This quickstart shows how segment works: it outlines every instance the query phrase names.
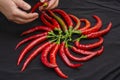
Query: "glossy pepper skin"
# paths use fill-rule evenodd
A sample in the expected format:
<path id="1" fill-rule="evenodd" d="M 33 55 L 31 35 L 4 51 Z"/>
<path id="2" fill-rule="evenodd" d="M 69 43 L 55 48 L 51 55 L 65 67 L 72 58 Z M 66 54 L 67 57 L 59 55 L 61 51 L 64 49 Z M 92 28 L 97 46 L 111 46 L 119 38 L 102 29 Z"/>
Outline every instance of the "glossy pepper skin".
<path id="1" fill-rule="evenodd" d="M 65 23 L 62 19 L 62 18 L 59 17 L 54 13 L 50 10 L 47 11 L 50 13 L 51 17 L 52 16 L 58 21 L 61 26 L 61 27 L 63 31 L 63 32 L 67 32 L 68 29 L 66 24 Z"/>
<path id="2" fill-rule="evenodd" d="M 79 54 L 85 55 L 87 55 L 83 57 L 79 57 L 72 55 L 68 49 L 69 48 L 65 48 L 66 54 L 70 59 L 75 61 L 84 62 L 89 60 L 96 56 L 101 54 L 103 52 L 104 48 L 103 46 L 101 47 L 102 48 L 96 51 L 88 51 L 75 48 L 77 47 L 72 46 L 71 48 L 73 52 L 75 52 Z"/>
<path id="3" fill-rule="evenodd" d="M 51 27 L 53 30 L 57 28 L 57 29 L 61 29 L 59 23 L 53 18 L 46 14 L 46 12 L 41 12 L 44 13 L 40 15 L 42 16 L 40 16 L 43 23 L 47 26 Z"/>
<path id="4" fill-rule="evenodd" d="M 87 38 L 96 38 L 104 35 L 108 33 L 110 30 L 112 26 L 112 23 L 110 22 L 107 27 L 108 28 L 106 28 L 103 30 L 96 32 L 95 32 L 85 35 Z"/>
<path id="5" fill-rule="evenodd" d="M 43 36 L 41 37 L 36 39 L 26 46 L 20 54 L 19 58 L 18 59 L 17 65 L 19 65 L 24 56 L 26 55 L 29 50 L 33 48 L 33 46 L 37 45 L 37 44 L 42 42 L 43 41 L 47 39 L 47 36 Z"/>
<path id="6" fill-rule="evenodd" d="M 36 50 L 31 53 L 25 61 L 21 70 L 22 71 L 24 71 L 30 62 L 39 54 L 40 54 L 40 51 L 41 53 L 43 49 L 44 49 L 51 44 L 51 42 L 47 42 L 39 46 Z"/>
<path id="7" fill-rule="evenodd" d="M 52 49 L 50 53 L 50 63 L 57 65 L 58 66 L 54 68 L 54 70 L 60 77 L 64 78 L 68 78 L 68 76 L 63 73 L 59 67 L 56 61 L 56 56 L 59 50 L 60 46 L 59 42 L 58 44 L 57 42 L 54 47 Z"/>
<path id="8" fill-rule="evenodd" d="M 65 53 L 65 52 L 64 48 L 65 44 L 63 41 L 60 47 L 60 55 L 62 59 L 68 66 L 72 68 L 76 68 L 81 66 L 81 64 L 75 64 L 71 63 Z"/>
<path id="9" fill-rule="evenodd" d="M 69 14 L 69 15 L 74 22 L 75 22 L 75 27 L 74 25 L 73 30 L 75 30 L 79 29 L 79 28 L 81 24 L 80 19 L 79 21 L 79 17 L 78 19 L 75 15 Z"/>
<path id="10" fill-rule="evenodd" d="M 92 27 L 88 29 L 84 30 L 81 31 L 81 33 L 85 35 L 85 34 L 89 34 L 95 32 L 97 32 L 102 26 L 102 22 L 100 18 L 98 16 L 94 15 L 93 17 L 97 20 L 97 23 Z"/>
<path id="11" fill-rule="evenodd" d="M 86 24 L 81 28 L 82 27 L 78 28 L 82 31 L 89 29 L 91 26 L 91 24 L 89 20 L 84 18 L 81 18 L 80 20 L 81 24 L 83 22 Z"/>
<path id="12" fill-rule="evenodd" d="M 92 43 L 86 44 L 82 44 L 78 41 L 80 40 L 76 40 L 74 43 L 77 48 L 86 50 L 90 50 L 98 47 L 102 45 L 104 40 L 103 39 L 102 37 L 99 37 L 99 41 Z"/>
<path id="13" fill-rule="evenodd" d="M 34 35 L 26 38 L 19 42 L 15 48 L 16 50 L 18 48 L 23 44 L 29 41 L 37 38 L 40 37 L 44 36 L 48 34 L 49 33 L 45 32 L 43 33 Z"/>
<path id="14" fill-rule="evenodd" d="M 42 32 L 40 31 L 44 31 L 48 32 L 52 30 L 52 29 L 46 26 L 35 26 L 35 27 L 23 32 L 21 35 L 21 36 L 26 35 L 33 32 L 37 31 Z"/>
<path id="15" fill-rule="evenodd" d="M 50 51 L 53 47 L 55 44 L 56 43 L 53 43 L 51 44 L 45 47 L 47 48 L 43 50 L 41 56 L 41 60 L 44 65 L 50 68 L 54 68 L 58 66 L 55 64 L 50 63 L 47 58 L 47 56 L 48 56 Z"/>
<path id="16" fill-rule="evenodd" d="M 73 27 L 73 23 L 72 20 L 68 14 L 64 11 L 60 9 L 56 9 L 52 10 L 52 11 L 57 13 L 61 15 L 64 19 L 68 27 Z"/>

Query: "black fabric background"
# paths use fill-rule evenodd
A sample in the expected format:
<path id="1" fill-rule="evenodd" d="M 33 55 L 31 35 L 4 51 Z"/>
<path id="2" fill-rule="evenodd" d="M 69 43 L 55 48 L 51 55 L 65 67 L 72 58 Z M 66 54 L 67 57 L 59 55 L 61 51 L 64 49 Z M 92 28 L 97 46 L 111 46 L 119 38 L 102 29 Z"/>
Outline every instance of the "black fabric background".
<path id="1" fill-rule="evenodd" d="M 25 71 L 21 73 L 20 70 L 22 66 L 23 62 L 20 66 L 16 66 L 16 62 L 19 55 L 19 53 L 22 49 L 24 47 L 22 47 L 15 51 L 14 49 L 17 43 L 24 38 L 19 36 L 22 31 L 24 31 L 29 28 L 38 25 L 42 25 L 42 24 L 39 19 L 27 24 L 21 25 L 16 24 L 9 21 L 1 14 L 0 15 L 0 80 L 120 80 L 120 51 L 119 53 L 120 45 L 120 0 L 60 0 L 60 4 L 59 4 L 58 8 L 62 9 L 69 13 L 73 14 L 80 18 L 84 17 L 89 19 L 93 25 L 95 21 L 94 20 L 92 17 L 93 14 L 97 15 L 102 19 L 103 23 L 103 28 L 106 27 L 109 22 L 112 21 L 113 25 L 111 31 L 105 36 L 104 37 L 104 43 L 105 49 L 102 55 L 87 62 L 85 62 L 83 66 L 78 69 L 72 69 L 66 66 L 58 56 L 58 62 L 60 66 L 64 73 L 65 73 L 70 77 L 67 79 L 63 79 L 57 76 L 55 72 L 51 69 L 47 68 L 46 67 L 42 65 L 41 61 L 39 60 L 39 56 L 32 61 Z M 29 4 L 34 5 L 37 1 L 38 0 L 26 0 Z"/>

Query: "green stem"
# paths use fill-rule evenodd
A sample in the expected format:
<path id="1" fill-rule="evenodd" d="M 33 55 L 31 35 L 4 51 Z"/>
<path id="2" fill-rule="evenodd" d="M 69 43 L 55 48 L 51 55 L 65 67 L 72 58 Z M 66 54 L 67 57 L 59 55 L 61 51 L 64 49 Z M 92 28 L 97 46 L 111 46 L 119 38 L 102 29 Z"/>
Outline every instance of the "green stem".
<path id="1" fill-rule="evenodd" d="M 50 41 L 50 42 L 54 42 L 58 39 L 53 39 L 51 40 Z"/>
<path id="2" fill-rule="evenodd" d="M 72 35 L 72 27 L 69 27 L 69 32 L 68 37 L 69 35 L 69 40 L 72 41 L 72 37 L 71 39 Z"/>
<path id="3" fill-rule="evenodd" d="M 79 34 L 81 34 L 81 31 L 79 30 L 72 30 L 72 33 Z"/>
<path id="4" fill-rule="evenodd" d="M 88 37 L 84 35 L 81 35 L 80 37 L 72 41 L 80 41 L 82 39 L 86 39 Z"/>
<path id="5" fill-rule="evenodd" d="M 60 44 L 60 38 L 61 40 L 60 36 L 56 42 L 58 44 Z"/>

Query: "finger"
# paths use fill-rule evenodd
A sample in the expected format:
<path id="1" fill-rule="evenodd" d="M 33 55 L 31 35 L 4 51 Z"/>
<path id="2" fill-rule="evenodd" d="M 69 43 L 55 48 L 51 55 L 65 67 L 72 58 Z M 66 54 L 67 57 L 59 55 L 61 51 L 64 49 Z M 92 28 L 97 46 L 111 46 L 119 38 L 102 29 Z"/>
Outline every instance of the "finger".
<path id="1" fill-rule="evenodd" d="M 59 0 L 50 0 L 49 3 L 50 4 L 46 7 L 41 6 L 40 5 L 39 10 L 52 9 L 58 6 Z"/>
<path id="2" fill-rule="evenodd" d="M 19 18 L 17 17 L 13 22 L 17 23 L 18 24 L 23 24 L 31 22 L 35 20 L 36 18 L 37 20 L 37 17 L 30 19 L 24 20 L 26 19 Z"/>
<path id="3" fill-rule="evenodd" d="M 16 5 L 24 10 L 27 10 L 31 9 L 31 6 L 26 2 L 22 0 L 13 0 L 16 4 Z"/>
<path id="4" fill-rule="evenodd" d="M 49 9 L 53 9 L 58 6 L 59 0 L 56 0 L 55 4 L 50 7 L 49 8 Z"/>
<path id="5" fill-rule="evenodd" d="M 54 8 L 53 6 L 57 6 L 57 5 L 59 1 L 57 0 L 50 0 L 49 3 L 49 4 L 46 9 L 51 9 L 51 7 Z"/>
<path id="6" fill-rule="evenodd" d="M 40 0 L 40 2 L 45 2 L 47 0 Z"/>
<path id="7" fill-rule="evenodd" d="M 19 9 L 17 9 L 16 8 L 15 13 L 16 11 L 15 16 L 18 17 L 25 19 L 31 19 L 35 17 L 38 17 L 39 16 L 38 13 L 27 13 Z"/>

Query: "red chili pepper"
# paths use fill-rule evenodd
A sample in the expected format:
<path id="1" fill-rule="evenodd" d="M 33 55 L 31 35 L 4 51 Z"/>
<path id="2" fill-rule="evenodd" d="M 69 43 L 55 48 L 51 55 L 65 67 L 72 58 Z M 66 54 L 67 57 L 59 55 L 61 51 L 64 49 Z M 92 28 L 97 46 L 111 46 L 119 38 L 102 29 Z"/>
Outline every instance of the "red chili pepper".
<path id="1" fill-rule="evenodd" d="M 55 46 L 55 43 L 50 44 L 49 46 L 45 46 L 47 47 L 42 51 L 41 58 L 42 63 L 47 67 L 52 68 L 58 67 L 57 66 L 57 65 L 49 62 L 47 58 L 51 49 Z"/>
<path id="2" fill-rule="evenodd" d="M 46 25 L 52 28 L 53 29 L 58 28 L 56 29 L 60 29 L 60 25 L 59 24 L 56 20 L 48 15 L 44 12 L 42 12 L 41 17 L 42 22 Z"/>
<path id="3" fill-rule="evenodd" d="M 41 19 L 44 24 L 48 26 L 52 29 L 53 29 L 57 26 L 54 26 L 48 21 L 49 20 L 45 18 L 43 13 L 42 15 L 41 13 Z"/>
<path id="4" fill-rule="evenodd" d="M 81 57 L 77 57 L 73 55 L 69 52 L 68 48 L 65 48 L 66 54 L 70 59 L 76 61 L 81 61 L 79 62 L 83 61 L 87 61 L 93 58 L 94 56 L 99 55 L 103 52 L 104 48 L 102 45 L 101 49 L 100 49 L 96 51 L 87 51 L 78 49 L 74 47 L 71 48 L 73 52 L 75 52 L 81 54 L 85 54 L 86 56 Z"/>
<path id="5" fill-rule="evenodd" d="M 90 21 L 84 18 L 83 18 L 79 20 L 81 21 L 79 22 L 85 22 L 85 26 L 83 26 L 82 28 L 78 28 L 82 31 L 83 31 L 89 28 L 90 28 L 91 24 Z"/>
<path id="6" fill-rule="evenodd" d="M 69 14 L 69 15 L 75 23 L 76 24 L 73 30 L 76 30 L 80 27 L 81 23 L 79 19 L 75 16 L 71 14 Z"/>
<path id="7" fill-rule="evenodd" d="M 110 31 L 111 27 L 112 27 L 112 23 L 110 22 L 106 29 L 104 29 L 100 31 L 92 33 L 85 35 L 87 38 L 96 38 L 102 36 Z"/>
<path id="8" fill-rule="evenodd" d="M 91 49 L 99 47 L 101 44 L 102 46 L 103 40 L 103 38 L 101 37 L 99 37 L 99 41 L 98 41 L 94 43 L 86 44 L 82 44 L 78 41 L 80 40 L 77 40 L 74 42 L 76 47 L 80 49 L 87 50 L 91 50 Z"/>
<path id="9" fill-rule="evenodd" d="M 56 43 L 56 44 L 52 49 L 50 53 L 50 61 L 53 65 L 54 64 L 58 66 L 54 68 L 55 72 L 61 77 L 63 78 L 67 78 L 67 77 L 60 69 L 57 64 L 56 59 L 56 54 L 57 54 L 60 47 L 60 44 Z"/>
<path id="10" fill-rule="evenodd" d="M 58 21 L 62 28 L 64 32 L 67 32 L 67 27 L 65 23 L 60 17 L 55 14 L 50 10 L 47 11 L 51 14 L 49 15 L 51 15 Z"/>
<path id="11" fill-rule="evenodd" d="M 96 32 L 100 29 L 102 25 L 102 21 L 101 20 L 98 16 L 94 15 L 93 17 L 97 20 L 97 23 L 95 24 L 96 25 L 91 28 L 86 30 L 81 31 L 80 29 L 81 33 L 85 35 L 85 34 L 89 34 L 95 32 Z"/>
<path id="12" fill-rule="evenodd" d="M 40 43 L 47 39 L 47 35 L 45 36 L 43 36 L 38 38 L 34 40 L 26 46 L 20 54 L 19 58 L 18 59 L 17 65 L 19 65 L 24 56 L 26 55 L 29 50 L 33 48 L 33 47 L 39 43 Z"/>
<path id="13" fill-rule="evenodd" d="M 52 10 L 52 11 L 57 13 L 61 15 L 64 19 L 67 24 L 67 26 L 72 28 L 73 27 L 73 23 L 69 15 L 64 11 L 60 9 L 56 9 Z"/>
<path id="14" fill-rule="evenodd" d="M 74 46 L 71 47 L 72 51 L 73 51 L 79 54 L 88 55 L 93 54 L 91 53 L 95 53 L 92 51 L 92 52 L 88 50 L 85 50 L 77 48 Z M 98 54 L 99 54 L 99 53 L 98 52 Z"/>
<path id="15" fill-rule="evenodd" d="M 72 68 L 76 68 L 81 66 L 81 64 L 75 64 L 71 63 L 65 53 L 65 48 L 64 50 L 65 46 L 65 43 L 63 41 L 60 47 L 60 55 L 62 59 L 68 66 Z"/>
<path id="16" fill-rule="evenodd" d="M 43 6 L 43 7 L 48 5 L 48 2 L 47 1 L 43 2 L 40 2 L 40 1 L 34 5 L 30 12 L 32 13 L 36 11 L 35 10 L 39 8 L 39 6 Z"/>
<path id="17" fill-rule="evenodd" d="M 39 37 L 44 36 L 48 34 L 49 33 L 45 32 L 43 33 L 34 35 L 24 39 L 18 43 L 15 49 L 16 49 L 23 44 L 31 40 L 35 39 Z"/>
<path id="18" fill-rule="evenodd" d="M 53 30 L 46 26 L 37 26 L 35 27 L 23 32 L 21 35 L 22 36 L 36 31 L 48 31 L 46 32 Z"/>
<path id="19" fill-rule="evenodd" d="M 24 63 L 22 68 L 21 71 L 24 71 L 29 63 L 34 59 L 32 58 L 34 58 L 39 54 L 40 54 L 41 51 L 51 44 L 51 42 L 48 42 L 44 43 L 41 45 L 34 51 L 30 54 Z"/>
<path id="20" fill-rule="evenodd" d="M 68 76 L 67 76 L 61 71 L 59 67 L 55 67 L 54 69 L 58 75 L 62 78 L 68 78 Z"/>
<path id="21" fill-rule="evenodd" d="M 57 65 L 56 60 L 56 54 L 57 54 L 60 47 L 60 44 L 57 44 L 57 42 L 50 52 L 50 62 L 53 64 Z"/>

